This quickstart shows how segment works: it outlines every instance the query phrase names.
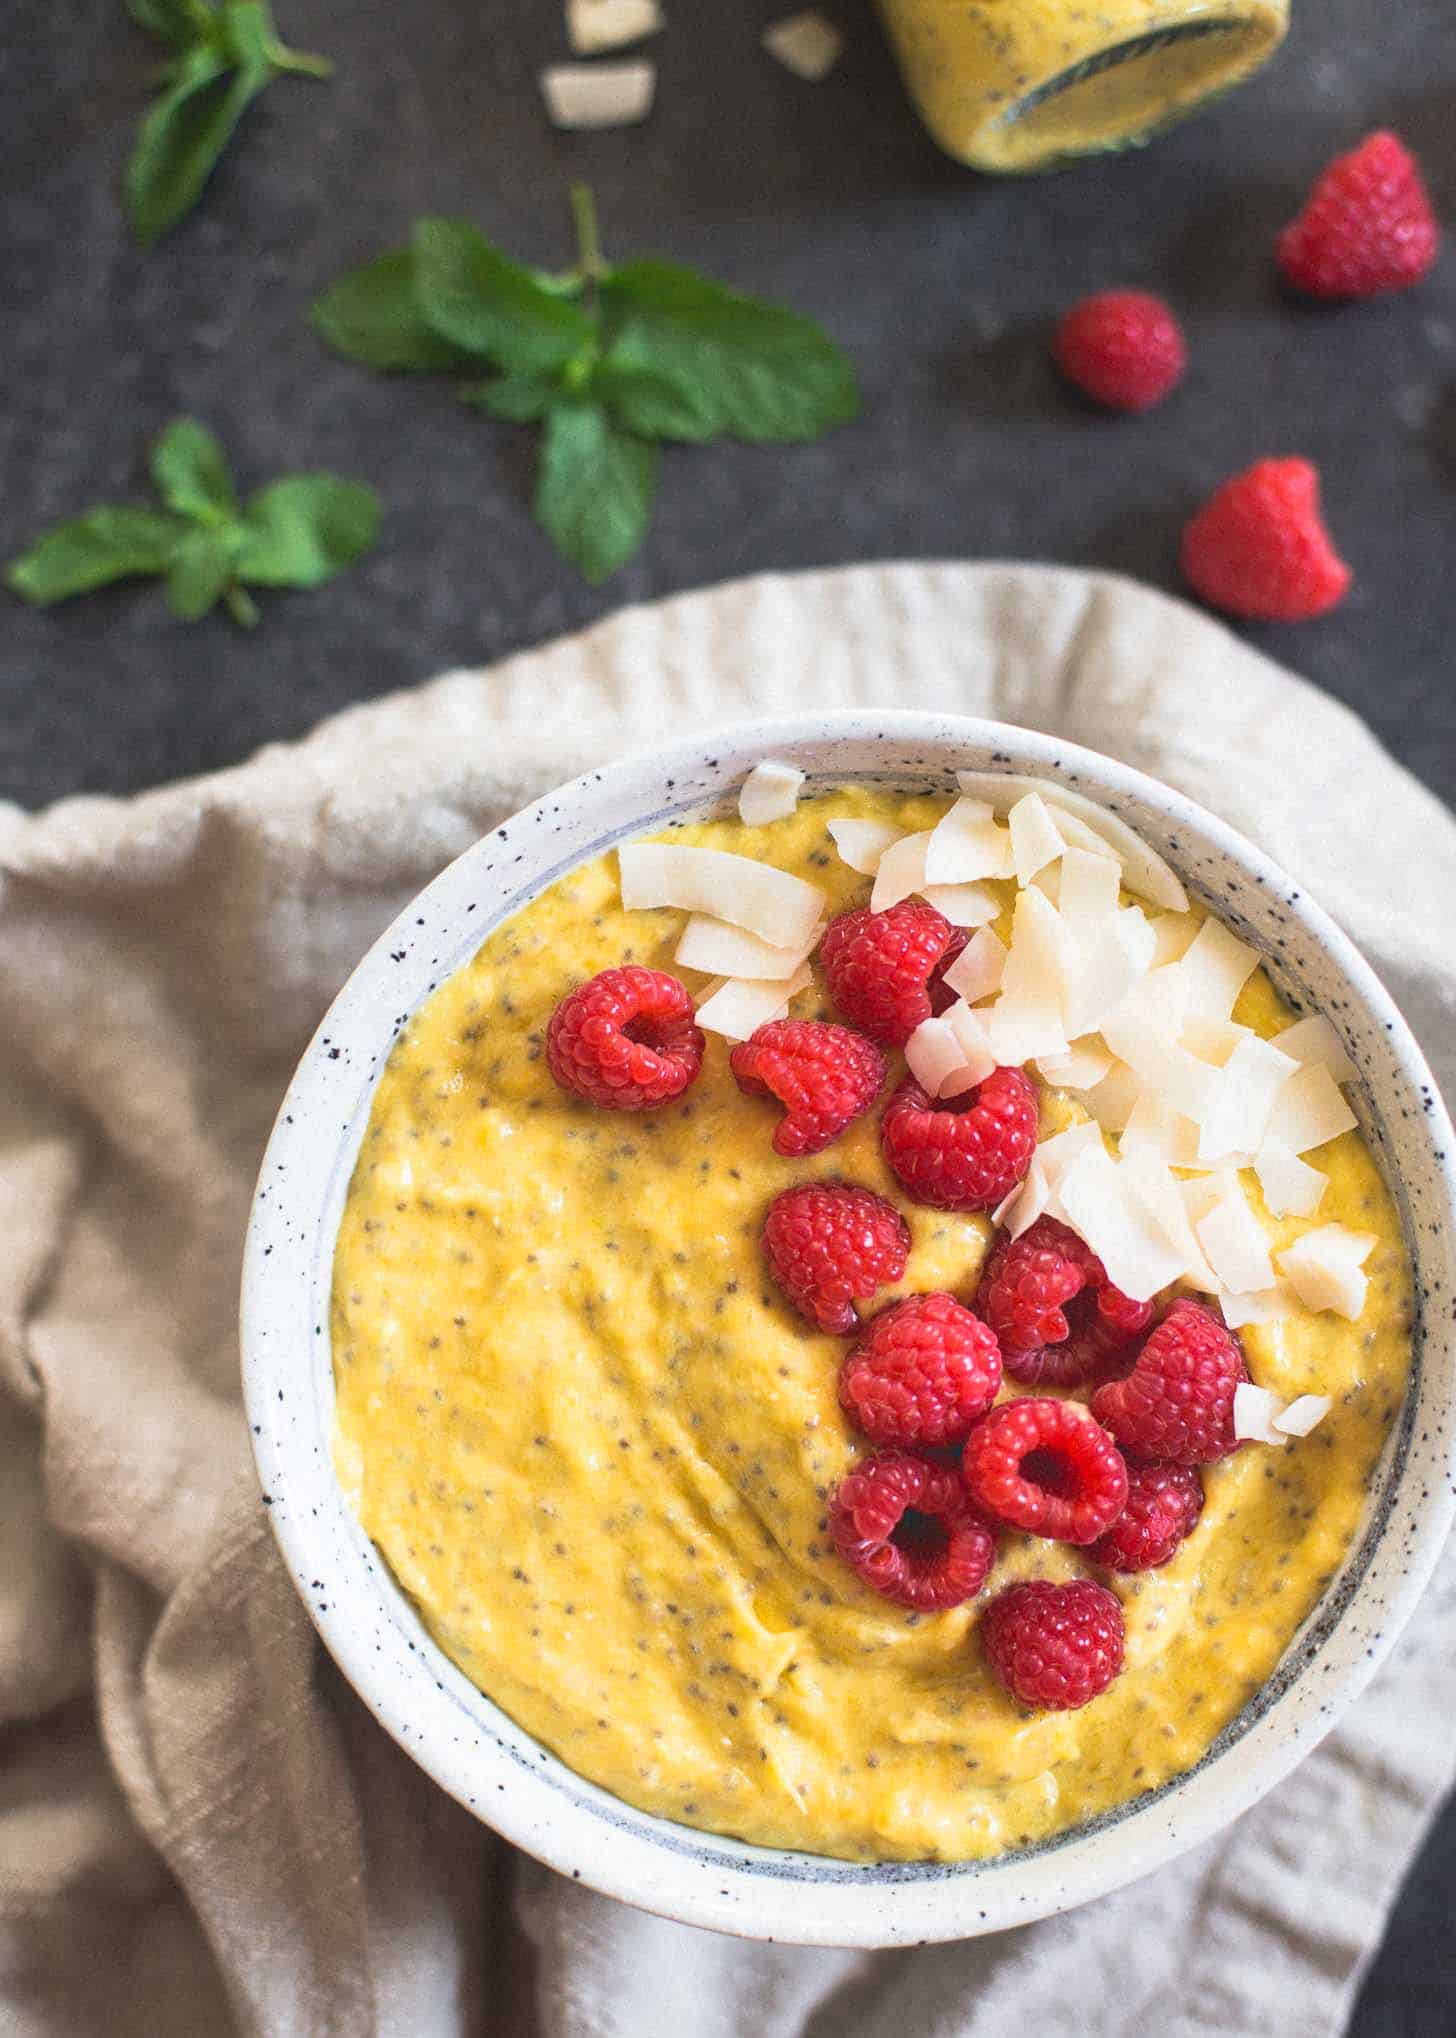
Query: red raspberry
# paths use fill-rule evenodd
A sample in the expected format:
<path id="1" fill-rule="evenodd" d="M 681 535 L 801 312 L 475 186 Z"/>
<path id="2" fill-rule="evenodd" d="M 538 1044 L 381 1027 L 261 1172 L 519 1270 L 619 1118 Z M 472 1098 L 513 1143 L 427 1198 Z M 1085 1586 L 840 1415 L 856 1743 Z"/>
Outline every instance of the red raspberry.
<path id="1" fill-rule="evenodd" d="M 1319 177 L 1301 215 L 1278 237 L 1277 258 L 1287 280 L 1300 290 L 1325 299 L 1357 299 L 1407 288 L 1422 280 L 1435 263 L 1441 233 L 1416 163 L 1401 141 L 1389 131 L 1376 131 L 1352 151 L 1333 160 Z"/>
<path id="2" fill-rule="evenodd" d="M 1003 1235 L 985 1267 L 975 1305 L 999 1340 L 1007 1372 L 1027 1385 L 1077 1386 L 1094 1375 L 1152 1322 L 1153 1304 L 1133 1301 L 1110 1283 L 1101 1262 L 1075 1233 L 1055 1219 L 1043 1217 L 1016 1240 Z"/>
<path id="3" fill-rule="evenodd" d="M 1338 605 L 1351 586 L 1352 574 L 1335 549 L 1321 517 L 1318 472 L 1308 460 L 1294 457 L 1262 459 L 1218 488 L 1184 528 L 1181 551 L 1182 569 L 1191 586 L 1207 603 L 1236 616 L 1258 620 L 1297 621 L 1319 616 Z"/>
<path id="4" fill-rule="evenodd" d="M 1128 1499 L 1123 1513 L 1112 1528 L 1087 1549 L 1089 1560 L 1120 1573 L 1133 1573 L 1158 1568 L 1167 1562 L 1198 1522 L 1204 1505 L 1204 1493 L 1197 1470 L 1175 1465 L 1131 1465 L 1128 1470 Z"/>
<path id="5" fill-rule="evenodd" d="M 942 982 L 944 971 L 964 947 L 968 936 L 927 903 L 909 899 L 881 913 L 865 908 L 838 915 L 827 928 L 817 951 L 835 1007 L 864 1032 L 885 1047 L 901 1047 L 918 1025 L 955 1001 Z"/>
<path id="6" fill-rule="evenodd" d="M 1012 1585 L 994 1598 L 979 1621 L 982 1646 L 995 1676 L 1007 1691 L 1025 1706 L 1050 1711 L 1079 1709 L 1108 1688 L 1122 1668 L 1126 1635 L 1120 1601 L 1107 1587 L 1086 1579 L 1064 1584 L 1035 1580 Z"/>
<path id="7" fill-rule="evenodd" d="M 760 1243 L 772 1275 L 797 1310 L 826 1333 L 846 1333 L 859 1327 L 852 1301 L 871 1297 L 882 1284 L 897 1282 L 904 1274 L 911 1242 L 907 1224 L 891 1204 L 871 1191 L 850 1185 L 807 1183 L 783 1191 L 770 1205 Z"/>
<path id="8" fill-rule="evenodd" d="M 1001 1383 L 1001 1360 L 996 1338 L 987 1326 L 946 1292 L 916 1295 L 890 1307 L 872 1321 L 863 1340 L 850 1352 L 841 1369 L 839 1399 L 851 1421 L 874 1443 L 925 1447 L 959 1444 L 994 1402 Z"/>
<path id="9" fill-rule="evenodd" d="M 557 1006 L 547 1027 L 546 1054 L 550 1074 L 563 1089 L 604 1108 L 634 1111 L 652 1109 L 678 1097 L 698 1078 L 705 1040 L 694 1022 L 694 1005 L 685 987 L 671 975 L 637 966 L 607 969 L 569 993 Z"/>
<path id="10" fill-rule="evenodd" d="M 900 1605 L 920 1611 L 940 1611 L 973 1598 L 980 1591 L 996 1555 L 995 1531 L 976 1513 L 953 1467 L 911 1454 L 891 1451 L 869 1457 L 847 1475 L 829 1499 L 829 1532 L 838 1552 L 868 1586 Z"/>
<path id="11" fill-rule="evenodd" d="M 937 1208 L 970 1211 L 995 1208 L 1026 1174 L 1037 1143 L 1038 1110 L 1035 1089 L 1020 1069 L 1005 1067 L 994 1070 L 976 1089 L 959 1097 L 933 1101 L 914 1078 L 907 1078 L 895 1092 L 880 1122 L 883 1156 L 912 1201 Z"/>
<path id="12" fill-rule="evenodd" d="M 1151 1461 L 1192 1466 L 1218 1460 L 1239 1447 L 1233 1428 L 1234 1389 L 1248 1378 L 1243 1352 L 1235 1336 L 1206 1309 L 1188 1299 L 1180 1297 L 1145 1342 L 1128 1377 L 1099 1386 L 1091 1399 L 1092 1412 L 1126 1450 Z"/>
<path id="13" fill-rule="evenodd" d="M 1054 356 L 1064 376 L 1100 404 L 1122 411 L 1141 412 L 1161 402 L 1181 380 L 1186 366 L 1186 348 L 1181 327 L 1169 307 L 1156 296 L 1133 290 L 1111 290 L 1083 298 L 1062 317 L 1054 339 Z"/>
<path id="14" fill-rule="evenodd" d="M 1023 1397 L 999 1405 L 971 1432 L 962 1457 L 962 1472 L 974 1503 L 992 1518 L 1029 1533 L 1078 1544 L 1091 1543 L 1111 1526 L 1125 1506 L 1128 1489 L 1127 1467 L 1111 1437 L 1078 1402 Z"/>
<path id="15" fill-rule="evenodd" d="M 853 1030 L 827 1022 L 782 1020 L 768 1023 L 731 1050 L 730 1067 L 741 1091 L 750 1096 L 773 1096 L 785 1105 L 787 1114 L 775 1130 L 772 1147 L 782 1156 L 796 1158 L 821 1152 L 874 1103 L 884 1080 L 885 1060 L 878 1047 Z"/>

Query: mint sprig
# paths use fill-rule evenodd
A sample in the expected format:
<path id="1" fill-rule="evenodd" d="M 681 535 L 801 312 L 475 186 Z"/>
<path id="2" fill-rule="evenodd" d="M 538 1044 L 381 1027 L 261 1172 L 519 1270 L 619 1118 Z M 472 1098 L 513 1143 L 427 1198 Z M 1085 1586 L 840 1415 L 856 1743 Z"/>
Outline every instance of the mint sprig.
<path id="1" fill-rule="evenodd" d="M 266 0 L 142 0 L 126 0 L 133 19 L 165 46 L 170 55 L 161 75 L 159 94 L 144 117 L 123 181 L 127 214 L 137 239 L 148 248 L 191 211 L 250 103 L 278 76 L 291 73 L 322 79 L 332 74 L 329 60 L 292 50 L 280 41 Z"/>
<path id="2" fill-rule="evenodd" d="M 5 570 L 5 583 L 25 600 L 43 607 L 131 577 L 160 577 L 173 612 L 187 620 L 198 620 L 222 601 L 235 622 L 250 627 L 258 621 L 258 608 L 246 590 L 251 587 L 315 588 L 357 560 L 376 540 L 380 516 L 378 497 L 369 487 L 325 472 L 289 475 L 240 502 L 221 447 L 212 433 L 195 419 L 180 417 L 166 428 L 151 448 L 151 474 L 164 510 L 105 504 L 51 528 Z"/>
<path id="3" fill-rule="evenodd" d="M 845 355 L 813 320 L 730 289 L 692 270 L 652 258 L 611 267 L 602 255 L 592 194 L 577 186 L 571 193 L 578 238 L 578 264 L 563 274 L 528 268 L 507 256 L 467 221 L 429 217 L 416 223 L 409 245 L 346 274 L 311 307 L 314 326 L 335 350 L 379 372 L 466 374 L 456 393 L 470 406 L 501 420 L 544 427 L 534 513 L 559 549 L 594 585 L 606 579 L 638 551 L 651 522 L 660 440 L 703 445 L 728 436 L 754 444 L 807 442 L 858 416 L 855 372 Z"/>

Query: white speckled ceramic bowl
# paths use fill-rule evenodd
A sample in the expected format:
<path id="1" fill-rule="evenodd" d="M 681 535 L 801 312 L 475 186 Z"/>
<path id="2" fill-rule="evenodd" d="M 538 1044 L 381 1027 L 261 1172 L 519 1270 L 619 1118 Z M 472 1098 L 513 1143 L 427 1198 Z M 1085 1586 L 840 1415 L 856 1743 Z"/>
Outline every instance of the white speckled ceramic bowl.
<path id="1" fill-rule="evenodd" d="M 891 712 L 813 715 L 744 724 L 588 775 L 532 806 L 461 856 L 406 910 L 363 960 L 324 1020 L 289 1089 L 262 1168 L 247 1245 L 241 1320 L 245 1388 L 262 1488 L 284 1558 L 327 1647 L 378 1719 L 441 1786 L 523 1849 L 603 1892 L 690 1923 L 753 1936 L 831 1945 L 887 1945 L 957 1938 L 1008 1927 L 1090 1899 L 1150 1871 L 1228 1823 L 1287 1774 L 1358 1695 L 1411 1613 L 1452 1519 L 1456 1351 L 1452 1131 L 1418 1047 L 1380 982 L 1327 916 L 1253 846 L 1183 797 L 1097 754 L 1012 727 L 963 718 Z M 1269 1681 L 1189 1774 L 1055 1840 L 981 1864 L 859 1864 L 758 1848 L 646 1815 L 580 1778 L 494 1707 L 436 1647 L 346 1505 L 331 1468 L 330 1279 L 337 1224 L 378 1076 L 405 1018 L 475 950 L 485 933 L 563 872 L 620 841 L 722 807 L 752 764 L 769 755 L 794 761 L 816 781 L 864 778 L 950 792 L 957 765 L 1064 780 L 1125 816 L 1181 873 L 1190 890 L 1256 946 L 1291 1001 L 1329 1013 L 1363 1075 L 1360 1114 L 1401 1206 L 1415 1273 L 1418 1314 L 1412 1384 L 1349 1559 Z"/>

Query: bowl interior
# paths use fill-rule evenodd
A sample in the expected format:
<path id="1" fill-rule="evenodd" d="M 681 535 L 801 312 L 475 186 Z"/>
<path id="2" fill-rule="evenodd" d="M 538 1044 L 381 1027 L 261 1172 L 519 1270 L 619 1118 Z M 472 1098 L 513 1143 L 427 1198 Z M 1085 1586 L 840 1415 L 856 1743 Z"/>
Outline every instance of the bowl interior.
<path id="1" fill-rule="evenodd" d="M 895 1944 L 996 1930 L 1090 1898 L 1148 1871 L 1229 1821 L 1295 1765 L 1361 1689 L 1410 1611 L 1437 1555 L 1453 1510 L 1452 1135 L 1431 1078 L 1406 1027 L 1372 972 L 1303 890 L 1219 821 L 1141 775 L 1074 746 L 993 723 L 909 713 L 819 715 L 748 724 L 594 773 L 538 802 L 471 848 L 406 910 L 364 959 L 321 1025 L 286 1096 L 259 1178 L 243 1276 L 244 1383 L 263 1494 L 285 1559 L 325 1643 L 381 1722 L 443 1787 L 529 1852 L 606 1892 L 688 1922 L 761 1937 L 830 1944 Z M 1190 891 L 1260 950 L 1277 985 L 1295 1006 L 1327 1012 L 1363 1075 L 1356 1109 L 1400 1206 L 1414 1265 L 1417 1314 L 1411 1386 L 1348 1560 L 1264 1687 L 1187 1775 L 1038 1847 L 982 1863 L 853 1863 L 752 1847 L 642 1814 L 577 1776 L 503 1714 L 438 1650 L 352 1514 L 333 1475 L 329 1299 L 335 1234 L 378 1076 L 409 1013 L 476 950 L 486 933 L 567 870 L 620 841 L 720 809 L 745 771 L 766 755 L 790 759 L 821 784 L 861 779 L 953 792 L 955 767 L 1039 774 L 1075 787 L 1121 814 L 1177 867 Z"/>

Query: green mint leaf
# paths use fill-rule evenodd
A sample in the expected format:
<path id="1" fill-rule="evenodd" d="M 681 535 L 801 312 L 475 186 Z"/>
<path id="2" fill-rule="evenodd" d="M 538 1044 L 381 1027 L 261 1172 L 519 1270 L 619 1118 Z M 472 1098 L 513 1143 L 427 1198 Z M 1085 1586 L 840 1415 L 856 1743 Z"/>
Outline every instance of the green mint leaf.
<path id="1" fill-rule="evenodd" d="M 858 415 L 857 383 L 848 359 L 813 320 L 738 293 L 684 268 L 656 260 L 641 260 L 616 269 L 601 284 L 612 338 L 605 357 L 611 372 L 646 375 L 673 389 L 693 430 L 671 435 L 701 437 L 727 433 L 752 442 L 809 441 Z M 612 398 L 619 415 L 651 416 L 645 395 Z"/>
<path id="2" fill-rule="evenodd" d="M 125 205 L 135 236 L 148 248 L 192 209 L 250 102 L 264 89 L 273 72 L 265 57 L 231 68 L 226 55 L 218 47 L 199 45 L 188 49 L 176 66 L 171 83 L 146 114 L 125 174 Z"/>
<path id="3" fill-rule="evenodd" d="M 217 31 L 218 19 L 202 0 L 127 0 L 128 11 L 139 26 L 174 49 L 181 50 L 207 39 Z"/>
<path id="4" fill-rule="evenodd" d="M 375 542 L 380 522 L 380 502 L 372 488 L 326 473 L 292 475 L 262 490 L 250 500 L 241 523 L 242 535 L 232 563 L 237 579 L 258 585 L 314 588 L 357 560 Z"/>
<path id="5" fill-rule="evenodd" d="M 543 286 L 529 270 L 502 254 L 469 222 L 436 218 L 418 221 L 413 236 L 415 293 L 424 320 L 439 334 L 472 355 L 482 356 L 514 375 L 559 368 L 593 339 L 594 323 L 576 303 Z"/>
<path id="6" fill-rule="evenodd" d="M 521 424 L 539 422 L 563 398 L 558 378 L 541 375 L 509 375 L 490 382 L 460 385 L 457 392 L 463 402 L 502 420 Z"/>
<path id="7" fill-rule="evenodd" d="M 413 283 L 414 257 L 408 249 L 387 254 L 347 273 L 315 301 L 309 314 L 316 330 L 337 352 L 377 370 L 408 372 L 446 371 L 461 366 L 468 357 L 425 324 L 416 302 Z"/>
<path id="8" fill-rule="evenodd" d="M 196 419 L 181 417 L 169 424 L 153 446 L 150 463 L 152 476 L 161 498 L 172 511 L 193 521 L 213 525 L 228 522 L 237 512 L 237 498 L 222 449 L 214 435 Z"/>
<path id="9" fill-rule="evenodd" d="M 194 528 L 188 530 L 178 543 L 167 574 L 165 594 L 170 607 L 181 618 L 189 621 L 198 620 L 209 612 L 223 594 L 233 576 L 232 552 L 227 533 L 208 529 Z"/>
<path id="10" fill-rule="evenodd" d="M 702 392 L 690 386 L 685 387 L 650 370 L 620 362 L 610 352 L 597 369 L 592 388 L 624 428 L 645 437 L 703 444 L 721 435 L 725 429 L 717 406 L 708 402 Z"/>
<path id="11" fill-rule="evenodd" d="M 593 586 L 605 580 L 637 551 L 649 526 L 656 483 L 656 447 L 619 429 L 601 404 L 569 401 L 554 408 L 546 419 L 535 503 L 536 516 L 558 547 Z"/>
<path id="12" fill-rule="evenodd" d="M 165 572 L 185 529 L 175 518 L 156 511 L 122 506 L 103 506 L 51 528 L 5 570 L 6 585 L 28 602 L 43 606 L 101 588 L 123 578 Z"/>

